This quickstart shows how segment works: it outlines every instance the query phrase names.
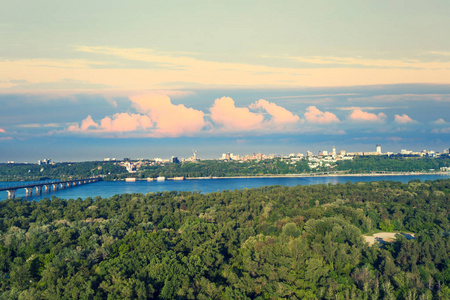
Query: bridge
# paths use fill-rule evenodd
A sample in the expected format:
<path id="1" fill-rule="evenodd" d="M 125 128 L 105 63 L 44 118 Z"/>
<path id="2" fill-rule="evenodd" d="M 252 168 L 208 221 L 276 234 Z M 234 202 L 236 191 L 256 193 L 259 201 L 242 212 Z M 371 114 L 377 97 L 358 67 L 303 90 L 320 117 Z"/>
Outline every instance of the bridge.
<path id="1" fill-rule="evenodd" d="M 33 190 L 35 190 L 37 195 L 41 195 L 44 188 L 44 192 L 56 191 L 57 190 L 91 183 L 101 181 L 101 178 L 97 177 L 90 178 L 71 180 L 65 180 L 45 181 L 29 182 L 25 184 L 21 184 L 10 186 L 4 187 L 0 187 L 0 191 L 8 191 L 8 199 L 14 199 L 16 190 L 21 189 L 25 189 L 27 197 L 32 195 Z"/>

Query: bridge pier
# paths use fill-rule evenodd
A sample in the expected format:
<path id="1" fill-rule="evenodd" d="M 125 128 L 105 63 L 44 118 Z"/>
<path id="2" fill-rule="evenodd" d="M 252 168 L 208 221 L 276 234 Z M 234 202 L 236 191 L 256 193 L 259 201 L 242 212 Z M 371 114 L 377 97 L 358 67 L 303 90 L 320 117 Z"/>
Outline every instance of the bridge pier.
<path id="1" fill-rule="evenodd" d="M 8 195 L 8 199 L 15 199 L 15 190 L 7 190 Z"/>
<path id="2" fill-rule="evenodd" d="M 44 185 L 44 190 L 46 194 L 50 189 L 51 191 L 51 186 L 49 185 Z"/>
<path id="3" fill-rule="evenodd" d="M 54 191 L 59 190 L 59 184 L 52 184 L 53 190 Z"/>
<path id="4" fill-rule="evenodd" d="M 25 188 L 26 192 L 26 195 L 27 197 L 32 195 L 32 191 L 33 187 L 28 187 L 30 188 Z"/>
<path id="5" fill-rule="evenodd" d="M 42 194 L 42 186 L 38 186 L 34 187 L 36 188 L 36 195 L 38 195 Z"/>

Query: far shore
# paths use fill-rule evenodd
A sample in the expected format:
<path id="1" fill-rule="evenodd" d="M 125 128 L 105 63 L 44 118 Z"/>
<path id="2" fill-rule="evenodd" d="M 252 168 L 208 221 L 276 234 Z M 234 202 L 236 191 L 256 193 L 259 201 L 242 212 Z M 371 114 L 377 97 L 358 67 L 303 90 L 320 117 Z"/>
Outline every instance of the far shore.
<path id="1" fill-rule="evenodd" d="M 439 175 L 446 176 L 450 175 L 450 172 L 442 172 L 402 172 L 380 173 L 357 173 L 353 174 L 347 173 L 324 173 L 316 174 L 312 173 L 298 174 L 289 174 L 267 175 L 262 175 L 240 176 L 227 176 L 221 177 L 217 176 L 197 177 L 185 177 L 184 180 L 190 180 L 213 179 L 235 179 L 240 178 L 244 179 L 257 178 L 301 178 L 324 177 L 372 177 L 395 176 L 406 176 L 429 175 Z M 139 181 L 143 180 L 147 180 L 147 178 L 135 178 Z M 173 178 L 165 178 L 165 180 L 174 180 Z M 180 180 L 178 177 L 176 180 Z"/>

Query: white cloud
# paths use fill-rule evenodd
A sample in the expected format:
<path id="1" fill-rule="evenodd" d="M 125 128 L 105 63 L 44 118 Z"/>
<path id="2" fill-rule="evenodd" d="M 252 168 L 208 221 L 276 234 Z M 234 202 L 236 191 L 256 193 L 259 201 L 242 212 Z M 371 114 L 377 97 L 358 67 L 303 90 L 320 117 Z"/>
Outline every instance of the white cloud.
<path id="1" fill-rule="evenodd" d="M 311 106 L 307 108 L 305 113 L 304 114 L 306 120 L 311 123 L 323 124 L 327 124 L 339 122 L 339 120 L 335 114 L 328 112 L 323 112 L 318 109 L 314 106 Z"/>
<path id="2" fill-rule="evenodd" d="M 223 97 L 219 99 L 216 99 L 213 105 L 210 109 L 212 121 L 216 124 L 221 126 L 226 131 L 247 131 L 258 130 L 262 128 L 262 125 L 264 118 L 262 114 L 250 112 L 249 108 L 243 107 L 236 107 L 233 99 L 229 97 Z"/>
<path id="3" fill-rule="evenodd" d="M 440 118 L 432 123 L 439 125 L 444 125 L 448 123 L 442 118 Z"/>
<path id="4" fill-rule="evenodd" d="M 412 119 L 407 115 L 406 114 L 400 115 L 396 114 L 395 116 L 395 120 L 394 121 L 399 124 L 405 124 L 412 123 L 416 123 L 416 121 Z"/>
<path id="5" fill-rule="evenodd" d="M 270 122 L 275 126 L 281 126 L 288 125 L 299 122 L 300 118 L 299 117 L 286 109 L 276 104 L 263 99 L 261 99 L 256 102 L 250 105 L 250 109 L 264 109 L 271 117 Z"/>
<path id="6" fill-rule="evenodd" d="M 359 109 L 356 109 L 352 111 L 353 112 L 349 115 L 348 119 L 353 121 L 370 122 L 382 122 L 386 119 L 386 115 L 382 112 L 377 115 L 373 113 L 371 113 L 365 112 Z"/>
<path id="7" fill-rule="evenodd" d="M 172 104 L 170 98 L 164 95 L 148 94 L 147 95 L 135 96 L 129 98 L 136 106 L 137 110 L 148 115 L 155 124 L 155 129 L 152 134 L 158 137 L 175 137 L 185 135 L 191 135 L 200 132 L 206 125 L 203 112 L 192 108 L 188 108 L 181 104 L 177 105 Z"/>

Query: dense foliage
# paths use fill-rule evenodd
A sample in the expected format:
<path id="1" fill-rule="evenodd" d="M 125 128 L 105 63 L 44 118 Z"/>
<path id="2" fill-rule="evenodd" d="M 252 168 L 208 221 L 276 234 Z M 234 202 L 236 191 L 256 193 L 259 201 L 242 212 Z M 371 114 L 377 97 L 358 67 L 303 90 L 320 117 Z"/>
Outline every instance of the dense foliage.
<path id="1" fill-rule="evenodd" d="M 101 175 L 108 176 L 106 175 L 127 173 L 126 168 L 118 165 L 112 162 L 106 162 L 92 161 L 90 162 L 62 163 L 44 165 L 32 164 L 0 164 L 0 180 L 7 181 L 12 181 L 25 180 L 29 181 L 47 179 L 78 179 L 99 176 Z"/>
<path id="2" fill-rule="evenodd" d="M 171 177 L 181 176 L 188 177 L 205 177 L 210 176 L 217 177 L 240 176 L 272 175 L 287 174 L 298 174 L 311 171 L 306 161 L 301 161 L 293 163 L 289 160 L 271 159 L 272 160 L 252 161 L 244 161 L 246 162 L 234 161 L 229 162 L 223 161 L 211 160 L 179 164 L 170 164 L 155 166 L 150 166 L 143 168 L 139 174 L 142 178 L 149 177 L 156 177 L 160 176 Z"/>
<path id="3" fill-rule="evenodd" d="M 63 200 L 55 198 L 34 202 L 19 200 L 6 200 L 0 203 L 0 299 L 288 299 L 420 299 L 450 299 L 450 179 L 422 183 L 416 180 L 409 183 L 384 182 L 288 187 L 277 186 L 203 194 L 187 192 L 172 192 L 116 195 L 110 198 Z M 401 238 L 383 248 L 366 244 L 361 235 L 382 229 L 415 232 L 416 240 Z"/>
<path id="4" fill-rule="evenodd" d="M 447 155 L 441 155 L 440 157 L 434 158 L 410 156 L 391 155 L 393 156 L 360 156 L 351 161 L 345 160 L 338 161 L 336 170 L 343 171 L 347 171 L 351 173 L 387 172 L 416 172 L 439 171 L 441 167 L 450 167 L 450 157 Z"/>

